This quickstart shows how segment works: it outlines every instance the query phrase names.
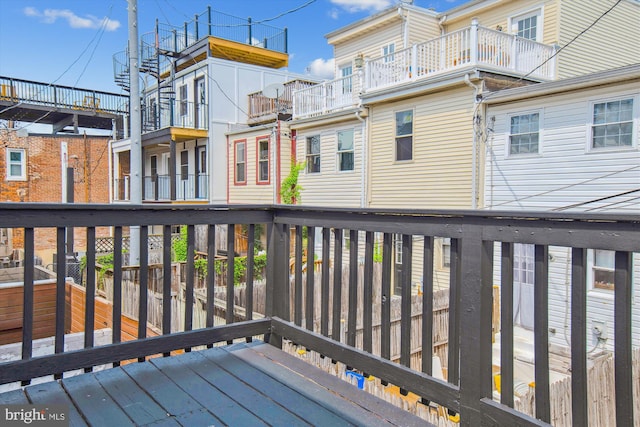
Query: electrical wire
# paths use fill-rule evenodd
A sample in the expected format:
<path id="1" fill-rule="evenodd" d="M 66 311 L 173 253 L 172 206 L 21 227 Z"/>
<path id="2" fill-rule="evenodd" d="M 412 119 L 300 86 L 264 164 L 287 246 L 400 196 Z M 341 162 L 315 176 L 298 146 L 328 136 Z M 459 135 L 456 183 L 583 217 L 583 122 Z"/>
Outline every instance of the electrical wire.
<path id="1" fill-rule="evenodd" d="M 552 55 L 530 71 L 526 74 L 502 88 L 494 92 L 490 92 L 484 100 L 488 99 L 497 94 L 512 87 L 532 74 L 537 70 L 542 67 L 554 58 L 563 50 L 573 44 L 576 40 L 582 36 L 599 22 L 603 18 L 613 10 L 617 6 L 623 1 L 621 0 L 617 0 L 617 2 L 607 10 L 604 12 L 587 27 L 575 36 L 568 42 L 564 45 L 557 49 Z"/>
<path id="2" fill-rule="evenodd" d="M 577 203 L 563 207 L 552 209 L 552 211 L 561 211 L 593 203 L 606 200 L 617 197 L 635 193 L 640 191 L 640 188 L 631 190 L 599 198 L 590 200 L 583 202 Z M 593 208 L 596 209 L 598 208 Z"/>

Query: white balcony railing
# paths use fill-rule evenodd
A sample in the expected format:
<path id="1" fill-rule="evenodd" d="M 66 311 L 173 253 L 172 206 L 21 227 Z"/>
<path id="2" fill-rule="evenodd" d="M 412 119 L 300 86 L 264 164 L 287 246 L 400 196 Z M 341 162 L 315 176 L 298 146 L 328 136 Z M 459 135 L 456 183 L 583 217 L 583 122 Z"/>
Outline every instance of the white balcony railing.
<path id="1" fill-rule="evenodd" d="M 465 67 L 480 66 L 496 71 L 546 80 L 555 80 L 555 47 L 506 33 L 481 27 L 475 21 L 471 26 L 381 57 L 365 61 L 364 80 L 361 92 L 364 93 L 448 72 Z M 344 77 L 294 92 L 294 118 L 310 117 L 335 111 L 358 104 L 359 91 L 353 90 L 353 85 L 344 83 L 352 77 Z"/>
<path id="2" fill-rule="evenodd" d="M 299 90 L 294 92 L 293 105 L 294 116 L 310 117 L 328 113 L 357 105 L 358 101 L 358 96 L 355 90 L 356 80 L 354 74 Z"/>

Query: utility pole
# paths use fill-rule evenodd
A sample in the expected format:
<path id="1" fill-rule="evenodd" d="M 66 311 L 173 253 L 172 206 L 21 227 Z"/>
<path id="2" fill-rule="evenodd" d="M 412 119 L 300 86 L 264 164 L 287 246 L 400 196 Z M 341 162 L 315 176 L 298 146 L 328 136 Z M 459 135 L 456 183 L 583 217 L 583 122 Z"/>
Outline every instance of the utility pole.
<path id="1" fill-rule="evenodd" d="M 131 128 L 130 147 L 130 203 L 134 205 L 142 205 L 142 178 L 141 174 L 142 162 L 141 131 L 141 107 L 139 81 L 139 64 L 137 0 L 128 0 L 128 39 L 130 87 L 130 122 Z M 140 265 L 140 226 L 132 226 L 130 229 L 130 252 L 129 264 L 134 265 Z"/>

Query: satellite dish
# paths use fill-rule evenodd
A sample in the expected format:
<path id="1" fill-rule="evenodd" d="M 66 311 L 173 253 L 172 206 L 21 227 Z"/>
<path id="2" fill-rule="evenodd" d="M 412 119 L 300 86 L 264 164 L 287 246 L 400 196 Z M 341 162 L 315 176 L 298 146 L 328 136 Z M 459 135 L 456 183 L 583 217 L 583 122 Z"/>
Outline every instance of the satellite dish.
<path id="1" fill-rule="evenodd" d="M 281 83 L 274 83 L 265 87 L 262 92 L 264 96 L 270 99 L 277 99 L 281 96 L 283 95 L 285 88 L 283 84 Z"/>

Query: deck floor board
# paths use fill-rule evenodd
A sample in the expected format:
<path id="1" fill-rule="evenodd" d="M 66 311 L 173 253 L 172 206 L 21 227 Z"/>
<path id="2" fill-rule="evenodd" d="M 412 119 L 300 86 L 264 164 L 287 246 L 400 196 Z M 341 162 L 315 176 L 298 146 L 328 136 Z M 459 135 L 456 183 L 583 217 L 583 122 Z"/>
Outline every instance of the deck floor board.
<path id="1" fill-rule="evenodd" d="M 132 363 L 113 368 L 34 385 L 0 394 L 0 404 L 68 404 L 70 426 L 180 426 L 257 426 L 261 425 L 286 426 L 328 425 L 335 426 L 428 426 L 426 422 L 296 358 L 262 342 L 254 342 L 249 344 L 241 343 L 163 358 L 155 358 L 142 363 Z"/>
<path id="2" fill-rule="evenodd" d="M 188 356 L 180 359 L 183 366 L 213 385 L 232 399 L 238 402 L 246 402 L 244 407 L 269 425 L 306 426 L 310 426 L 304 419 L 296 416 L 285 407 L 280 405 L 269 396 L 261 393 L 253 387 L 253 383 L 246 383 L 241 381 L 197 352 L 193 352 Z M 207 354 L 226 353 L 222 350 L 215 352 L 208 351 Z"/>

